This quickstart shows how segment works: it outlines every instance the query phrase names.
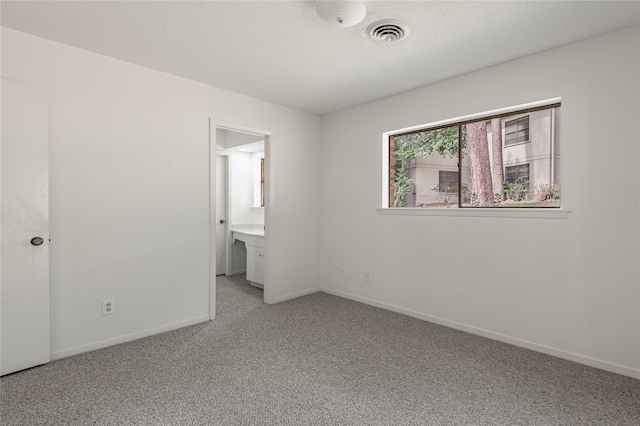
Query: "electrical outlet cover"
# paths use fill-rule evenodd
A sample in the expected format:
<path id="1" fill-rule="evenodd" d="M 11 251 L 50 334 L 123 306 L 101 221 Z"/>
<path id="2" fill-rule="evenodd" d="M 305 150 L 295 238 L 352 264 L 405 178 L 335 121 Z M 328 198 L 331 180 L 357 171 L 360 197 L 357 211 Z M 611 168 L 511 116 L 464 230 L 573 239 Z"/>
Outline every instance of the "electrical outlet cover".
<path id="1" fill-rule="evenodd" d="M 113 315 L 115 312 L 115 299 L 109 299 L 107 300 L 103 300 L 102 303 L 102 314 L 103 316 L 108 315 Z"/>

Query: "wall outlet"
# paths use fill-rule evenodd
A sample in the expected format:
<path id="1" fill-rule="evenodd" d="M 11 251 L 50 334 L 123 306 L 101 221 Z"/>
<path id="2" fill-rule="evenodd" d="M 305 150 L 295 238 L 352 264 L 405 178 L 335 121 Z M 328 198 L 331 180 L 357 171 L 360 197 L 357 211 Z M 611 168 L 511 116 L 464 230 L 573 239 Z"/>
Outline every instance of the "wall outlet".
<path id="1" fill-rule="evenodd" d="M 364 272 L 363 275 L 363 281 L 365 282 L 369 282 L 369 272 Z"/>
<path id="2" fill-rule="evenodd" d="M 104 316 L 109 315 L 113 315 L 115 312 L 115 299 L 110 299 L 106 300 L 102 300 L 102 315 Z"/>
<path id="3" fill-rule="evenodd" d="M 340 268 L 341 272 L 341 278 L 347 278 L 347 268 L 344 266 L 343 266 Z"/>

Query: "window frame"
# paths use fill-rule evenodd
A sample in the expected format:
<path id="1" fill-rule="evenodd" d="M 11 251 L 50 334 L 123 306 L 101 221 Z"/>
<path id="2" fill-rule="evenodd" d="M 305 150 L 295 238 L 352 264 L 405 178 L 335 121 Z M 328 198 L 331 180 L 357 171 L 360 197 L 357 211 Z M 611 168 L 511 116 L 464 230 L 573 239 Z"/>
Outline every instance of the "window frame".
<path id="1" fill-rule="evenodd" d="M 381 207 L 377 208 L 378 214 L 385 215 L 414 215 L 423 216 L 494 217 L 535 218 L 566 219 L 571 210 L 566 205 L 566 197 L 561 198 L 561 206 L 552 208 L 522 207 L 465 207 L 453 209 L 448 209 L 405 207 L 390 207 L 393 200 L 394 190 L 394 141 L 395 137 L 458 125 L 461 134 L 462 125 L 495 118 L 500 118 L 517 114 L 561 107 L 561 98 L 557 97 L 529 103 L 472 114 L 420 125 L 384 132 L 382 136 L 382 194 Z M 462 168 L 458 166 L 459 182 L 462 181 Z M 462 206 L 461 200 L 462 194 L 459 190 L 459 205 Z M 461 142 L 461 137 L 459 137 L 459 145 Z"/>
<path id="2" fill-rule="evenodd" d="M 265 205 L 265 159 L 263 156 L 260 160 L 261 165 L 260 167 L 261 171 L 260 186 L 260 207 L 264 207 Z"/>

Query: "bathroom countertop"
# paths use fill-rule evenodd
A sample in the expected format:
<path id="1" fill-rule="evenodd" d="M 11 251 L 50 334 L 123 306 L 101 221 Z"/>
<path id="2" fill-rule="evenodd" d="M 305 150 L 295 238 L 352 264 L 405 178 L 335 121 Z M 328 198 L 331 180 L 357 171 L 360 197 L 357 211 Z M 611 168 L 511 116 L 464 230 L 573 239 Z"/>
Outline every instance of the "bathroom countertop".
<path id="1" fill-rule="evenodd" d="M 232 232 L 239 233 L 247 235 L 264 237 L 264 228 L 262 225 L 259 227 L 251 225 L 237 225 L 232 227 Z"/>

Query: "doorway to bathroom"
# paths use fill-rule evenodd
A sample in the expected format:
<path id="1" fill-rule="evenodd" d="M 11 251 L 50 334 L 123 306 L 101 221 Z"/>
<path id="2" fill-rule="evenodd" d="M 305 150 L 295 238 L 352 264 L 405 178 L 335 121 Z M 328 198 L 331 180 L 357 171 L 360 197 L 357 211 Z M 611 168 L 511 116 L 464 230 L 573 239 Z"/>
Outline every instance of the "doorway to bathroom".
<path id="1" fill-rule="evenodd" d="M 273 290 L 270 275 L 271 253 L 270 247 L 272 197 L 270 174 L 270 140 L 271 132 L 241 125 L 211 121 L 210 142 L 211 152 L 210 159 L 211 181 L 210 230 L 211 252 L 210 265 L 210 319 L 215 318 L 218 281 L 228 284 L 232 278 L 234 283 L 245 283 L 256 289 L 263 289 L 262 298 L 265 303 L 273 303 Z"/>

